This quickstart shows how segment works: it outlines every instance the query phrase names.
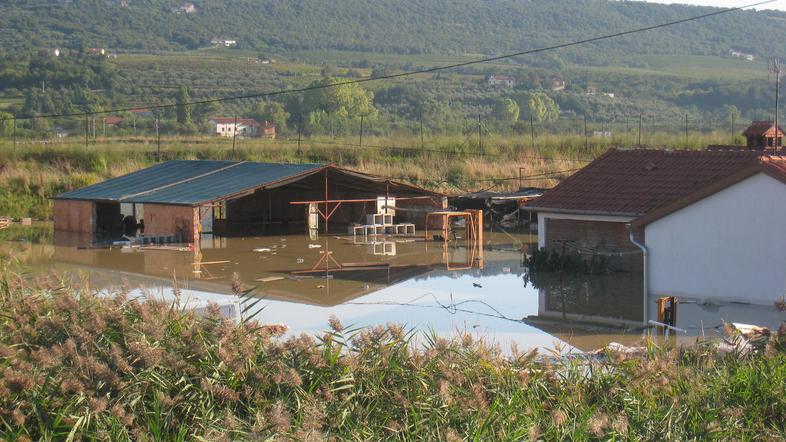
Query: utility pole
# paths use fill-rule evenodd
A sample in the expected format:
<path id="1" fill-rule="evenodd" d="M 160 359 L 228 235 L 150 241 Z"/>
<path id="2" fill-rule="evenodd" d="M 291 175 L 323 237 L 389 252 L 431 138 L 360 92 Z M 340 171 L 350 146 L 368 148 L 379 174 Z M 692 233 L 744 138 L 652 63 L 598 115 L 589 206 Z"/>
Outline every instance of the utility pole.
<path id="1" fill-rule="evenodd" d="M 301 143 L 302 123 L 302 114 L 299 118 L 298 127 L 297 149 L 297 154 L 299 157 L 302 153 L 301 148 Z M 332 127 L 332 122 L 331 125 Z"/>
<path id="2" fill-rule="evenodd" d="M 530 116 L 530 120 L 531 138 L 531 148 L 534 153 L 535 147 L 535 142 L 534 121 L 534 117 L 531 112 Z"/>
<path id="3" fill-rule="evenodd" d="M 238 131 L 237 122 L 238 116 L 237 118 L 237 114 L 234 119 L 233 135 L 232 142 L 232 155 L 233 159 L 236 159 L 235 152 L 235 146 L 237 131 Z"/>
<path id="4" fill-rule="evenodd" d="M 160 132 L 160 127 L 159 120 L 157 117 L 155 120 L 155 126 L 157 141 L 157 161 L 160 162 L 161 160 L 161 153 Z"/>
<path id="5" fill-rule="evenodd" d="M 730 143 L 733 144 L 734 144 L 734 137 L 735 139 L 734 129 L 735 123 L 734 119 L 734 115 L 732 112 L 730 116 L 731 117 L 730 120 L 731 125 L 730 126 Z"/>
<path id="6" fill-rule="evenodd" d="M 686 149 L 688 146 L 688 137 L 689 139 L 688 130 L 688 114 L 685 114 L 685 141 Z"/>
<path id="7" fill-rule="evenodd" d="M 103 138 L 106 138 L 106 118 L 104 118 L 102 119 L 103 125 Z"/>
<path id="8" fill-rule="evenodd" d="M 641 141 L 642 123 L 642 116 L 641 112 L 639 116 L 638 131 L 638 143 L 637 141 L 638 146 L 641 146 Z"/>
<path id="9" fill-rule="evenodd" d="M 779 138 L 777 135 L 779 130 L 779 86 L 780 78 L 783 72 L 783 67 L 780 62 L 778 58 L 773 57 L 768 64 L 768 68 L 775 76 L 776 87 L 775 92 L 775 123 L 776 137 L 775 148 L 780 147 Z"/>
<path id="10" fill-rule="evenodd" d="M 359 148 L 362 149 L 363 145 L 363 129 L 364 117 L 365 116 L 361 115 L 360 122 L 359 145 Z"/>
<path id="11" fill-rule="evenodd" d="M 89 122 L 88 117 L 86 114 L 84 122 L 85 145 L 86 149 L 88 147 L 89 139 Z"/>
<path id="12" fill-rule="evenodd" d="M 587 122 L 587 118 L 585 114 L 584 116 L 584 125 L 585 145 L 585 151 L 589 151 L 588 146 L 588 137 Z"/>
<path id="13" fill-rule="evenodd" d="M 17 134 L 16 129 L 17 127 L 16 122 L 16 118 L 15 118 L 11 121 L 13 121 L 13 151 L 14 155 L 16 153 L 17 143 Z"/>
<path id="14" fill-rule="evenodd" d="M 423 124 L 423 119 L 422 112 L 420 112 L 419 117 L 420 128 L 420 132 L 421 150 L 423 151 L 425 150 L 424 143 Z"/>
<path id="15" fill-rule="evenodd" d="M 481 116 L 482 115 L 478 114 L 478 122 L 477 126 L 478 134 L 478 143 L 479 151 L 482 155 L 483 154 L 482 133 L 481 120 Z"/>

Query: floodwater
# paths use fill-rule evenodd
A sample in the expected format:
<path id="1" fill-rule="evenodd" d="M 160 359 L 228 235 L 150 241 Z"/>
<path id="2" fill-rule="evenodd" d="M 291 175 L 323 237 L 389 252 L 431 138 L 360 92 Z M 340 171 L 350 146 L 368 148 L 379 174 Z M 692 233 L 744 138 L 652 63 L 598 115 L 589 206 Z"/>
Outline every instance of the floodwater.
<path id="1" fill-rule="evenodd" d="M 497 227 L 485 232 L 482 248 L 461 239 L 450 241 L 427 241 L 420 235 L 408 237 L 381 237 L 369 242 L 347 236 L 276 235 L 260 237 L 214 238 L 206 236 L 196 250 L 181 246 L 88 248 L 84 239 L 71 235 L 53 235 L 49 224 L 26 229 L 0 231 L 0 259 L 16 259 L 31 273 L 53 271 L 89 279 L 93 288 L 106 292 L 123 285 L 131 288 L 134 295 L 172 299 L 174 280 L 181 291 L 181 302 L 198 310 L 211 302 L 218 303 L 228 316 L 239 316 L 243 308 L 253 305 L 245 314 L 263 323 L 288 325 L 290 334 L 318 334 L 328 329 L 328 319 L 334 314 L 347 327 L 364 327 L 392 322 L 446 336 L 461 330 L 498 344 L 505 352 L 513 342 L 521 350 L 537 347 L 567 351 L 590 351 L 613 341 L 631 345 L 642 339 L 644 319 L 657 319 L 654 299 L 643 300 L 641 274 L 579 275 L 529 274 L 523 263 L 527 252 L 536 246 L 537 235 L 529 232 L 506 232 Z M 716 335 L 723 321 L 778 327 L 786 315 L 773 307 L 730 303 L 719 300 L 681 300 L 676 314 L 677 339 L 688 342 L 699 336 Z M 245 297 L 237 296 L 232 290 L 233 279 L 252 291 Z"/>

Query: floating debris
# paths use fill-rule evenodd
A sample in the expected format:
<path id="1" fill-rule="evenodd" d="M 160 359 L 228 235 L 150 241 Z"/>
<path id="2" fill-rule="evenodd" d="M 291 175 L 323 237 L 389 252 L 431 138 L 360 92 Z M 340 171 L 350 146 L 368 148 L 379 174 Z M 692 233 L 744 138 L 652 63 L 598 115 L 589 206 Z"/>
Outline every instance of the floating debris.
<path id="1" fill-rule="evenodd" d="M 271 250 L 271 249 L 266 247 L 262 247 L 260 248 L 256 248 L 251 251 L 261 253 L 264 252 L 270 252 Z"/>
<path id="2" fill-rule="evenodd" d="M 286 279 L 285 277 L 281 276 L 269 276 L 271 277 L 267 277 L 255 279 L 255 281 L 259 282 L 263 282 L 267 283 L 268 282 L 272 282 Z"/>
<path id="3" fill-rule="evenodd" d="M 309 244 L 308 247 L 310 249 L 314 249 L 321 248 L 322 246 L 318 244 Z"/>

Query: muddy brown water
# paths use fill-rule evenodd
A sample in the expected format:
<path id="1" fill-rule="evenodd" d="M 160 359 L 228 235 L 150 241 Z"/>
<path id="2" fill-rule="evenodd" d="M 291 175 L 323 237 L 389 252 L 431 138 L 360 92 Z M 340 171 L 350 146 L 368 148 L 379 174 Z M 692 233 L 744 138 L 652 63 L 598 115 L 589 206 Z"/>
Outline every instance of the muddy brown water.
<path id="1" fill-rule="evenodd" d="M 180 245 L 153 248 L 118 246 L 109 249 L 77 247 L 84 239 L 51 232 L 51 225 L 45 224 L 12 232 L 6 230 L 0 238 L 0 257 L 18 261 L 29 274 L 52 271 L 89 279 L 92 287 L 106 293 L 122 285 L 130 287 L 134 296 L 173 299 L 173 280 L 181 290 L 181 302 L 197 310 L 211 301 L 220 304 L 227 315 L 233 316 L 257 299 L 263 300 L 245 313 L 264 323 L 286 323 L 291 334 L 324 332 L 331 314 L 337 316 L 345 326 L 359 327 L 396 322 L 412 328 L 447 336 L 459 331 L 468 332 L 500 345 L 504 352 L 513 342 L 521 350 L 537 347 L 567 351 L 588 351 L 613 342 L 632 344 L 643 338 L 644 306 L 641 274 L 616 274 L 593 276 L 530 275 L 523 264 L 525 253 L 536 245 L 537 235 L 529 232 L 507 232 L 495 229 L 485 232 L 481 266 L 477 261 L 480 249 L 461 239 L 452 242 L 426 241 L 422 236 L 377 238 L 372 241 L 354 240 L 352 236 L 277 235 L 233 238 L 204 237 L 196 251 Z M 680 301 L 676 326 L 686 331 L 674 333 L 679 341 L 690 342 L 700 335 L 716 335 L 723 321 L 778 326 L 786 316 L 772 307 L 729 303 L 719 300 L 685 300 Z M 234 277 L 252 291 L 246 300 L 234 295 L 231 286 Z M 654 319 L 655 299 L 647 299 L 647 319 Z"/>

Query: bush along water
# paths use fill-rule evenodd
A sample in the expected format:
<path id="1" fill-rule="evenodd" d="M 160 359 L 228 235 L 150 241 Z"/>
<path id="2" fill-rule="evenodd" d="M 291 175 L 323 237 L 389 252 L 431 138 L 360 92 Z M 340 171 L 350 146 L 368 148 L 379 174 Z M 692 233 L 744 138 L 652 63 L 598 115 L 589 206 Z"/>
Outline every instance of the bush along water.
<path id="1" fill-rule="evenodd" d="M 29 282 L 6 271 L 0 283 L 0 439 L 12 441 L 45 440 L 529 440 L 598 440 L 784 439 L 786 415 L 786 329 L 772 335 L 762 351 L 744 354 L 721 354 L 708 344 L 673 350 L 648 342 L 644 351 L 635 355 L 610 351 L 598 358 L 545 357 L 512 349 L 508 357 L 497 349 L 462 333 L 446 340 L 435 333 L 417 334 L 394 324 L 363 329 L 345 328 L 336 317 L 330 320 L 331 329 L 321 336 L 283 336 L 252 321 L 239 322 L 223 319 L 214 307 L 201 316 L 179 308 L 177 302 L 135 301 L 122 290 L 110 296 L 97 296 L 54 275 Z"/>

